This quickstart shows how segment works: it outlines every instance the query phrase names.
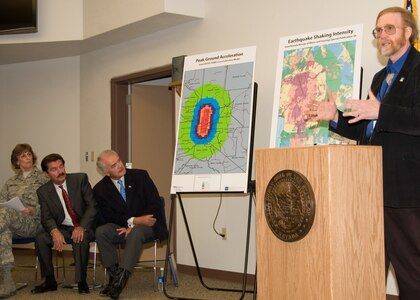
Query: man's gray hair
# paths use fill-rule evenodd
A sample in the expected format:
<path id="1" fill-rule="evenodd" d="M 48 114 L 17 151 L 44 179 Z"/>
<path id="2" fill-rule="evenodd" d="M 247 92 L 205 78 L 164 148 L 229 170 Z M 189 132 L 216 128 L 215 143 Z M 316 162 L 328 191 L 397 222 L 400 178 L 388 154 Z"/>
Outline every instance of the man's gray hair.
<path id="1" fill-rule="evenodd" d="M 97 158 L 96 164 L 97 166 L 101 171 L 105 173 L 107 171 L 107 167 L 104 165 L 103 160 L 104 157 L 112 154 L 118 156 L 118 154 L 116 151 L 109 149 L 102 151 Z"/>

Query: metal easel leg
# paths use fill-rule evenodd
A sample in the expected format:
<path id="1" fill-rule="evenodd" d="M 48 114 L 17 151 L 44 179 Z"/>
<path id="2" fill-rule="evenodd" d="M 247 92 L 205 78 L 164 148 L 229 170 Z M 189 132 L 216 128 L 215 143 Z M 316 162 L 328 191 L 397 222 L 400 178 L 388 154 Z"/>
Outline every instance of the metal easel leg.
<path id="1" fill-rule="evenodd" d="M 200 282 L 202 286 L 209 290 L 218 291 L 237 292 L 241 292 L 241 297 L 238 299 L 243 299 L 245 293 L 255 293 L 255 281 L 254 284 L 254 290 L 250 291 L 246 290 L 247 274 L 248 257 L 249 251 L 250 229 L 251 221 L 252 203 L 253 191 L 251 191 L 249 197 L 249 207 L 248 216 L 247 233 L 245 255 L 244 269 L 243 278 L 242 289 L 230 289 L 214 287 L 211 287 L 206 284 L 203 279 L 194 246 L 185 211 L 182 201 L 181 194 L 179 193 L 176 194 L 179 200 L 180 206 L 189 240 L 195 263 L 197 272 Z M 165 278 L 167 278 L 168 255 L 171 253 L 169 249 L 172 226 L 174 210 L 174 206 L 176 199 L 175 195 L 173 195 L 171 206 L 170 218 L 169 231 L 167 252 L 167 256 L 165 260 Z M 168 295 L 164 285 L 164 290 L 165 296 L 171 299 L 197 299 L 195 298 L 185 298 L 177 297 L 175 298 Z"/>

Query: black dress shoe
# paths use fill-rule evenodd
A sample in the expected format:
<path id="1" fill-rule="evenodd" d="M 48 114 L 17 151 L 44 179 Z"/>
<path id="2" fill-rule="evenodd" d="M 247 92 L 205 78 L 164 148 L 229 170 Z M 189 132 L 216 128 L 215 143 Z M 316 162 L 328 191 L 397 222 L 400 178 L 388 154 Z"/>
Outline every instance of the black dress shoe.
<path id="1" fill-rule="evenodd" d="M 118 300 L 119 296 L 126 285 L 127 281 L 131 274 L 129 271 L 121 268 L 119 268 L 113 281 L 111 290 L 108 292 L 107 296 L 114 300 Z"/>
<path id="2" fill-rule="evenodd" d="M 44 283 L 40 284 L 42 285 L 35 286 L 35 288 L 31 290 L 32 295 L 33 294 L 37 294 L 44 293 L 50 291 L 56 291 L 57 289 L 57 283 L 53 284 L 55 283 L 48 284 L 44 282 Z"/>
<path id="3" fill-rule="evenodd" d="M 99 293 L 99 295 L 103 297 L 108 296 L 109 293 L 112 288 L 114 280 L 116 276 L 116 274 L 119 268 L 118 264 L 116 264 L 114 265 L 106 268 L 106 270 L 109 276 L 108 283 Z"/>
<path id="4" fill-rule="evenodd" d="M 90 293 L 89 287 L 88 286 L 86 282 L 87 281 L 82 281 L 84 282 L 79 282 L 78 285 L 78 290 L 79 294 L 86 294 Z"/>
<path id="5" fill-rule="evenodd" d="M 112 288 L 112 284 L 110 283 L 108 283 L 101 291 L 100 289 L 99 295 L 102 297 L 108 296 L 108 294 Z"/>

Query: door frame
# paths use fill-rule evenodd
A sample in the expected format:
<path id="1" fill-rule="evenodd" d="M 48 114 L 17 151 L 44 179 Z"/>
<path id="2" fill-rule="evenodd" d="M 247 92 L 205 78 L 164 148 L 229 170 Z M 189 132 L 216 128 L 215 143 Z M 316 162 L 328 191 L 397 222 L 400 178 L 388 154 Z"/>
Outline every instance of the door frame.
<path id="1" fill-rule="evenodd" d="M 122 76 L 112 78 L 111 81 L 111 149 L 115 150 L 119 154 L 122 161 L 128 161 L 129 156 L 128 142 L 130 137 L 128 135 L 128 111 L 126 105 L 121 105 L 121 103 L 126 104 L 128 91 L 128 86 L 131 84 L 166 78 L 172 76 L 172 65 L 170 64 L 159 67 L 137 72 Z"/>

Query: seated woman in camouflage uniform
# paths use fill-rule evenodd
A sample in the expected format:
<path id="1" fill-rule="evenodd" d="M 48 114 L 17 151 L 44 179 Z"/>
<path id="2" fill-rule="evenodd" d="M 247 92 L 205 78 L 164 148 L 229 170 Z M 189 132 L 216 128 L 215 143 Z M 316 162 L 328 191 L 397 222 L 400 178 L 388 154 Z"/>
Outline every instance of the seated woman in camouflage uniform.
<path id="1" fill-rule="evenodd" d="M 12 251 L 12 236 L 29 237 L 35 237 L 37 233 L 43 230 L 40 221 L 40 208 L 36 192 L 39 186 L 40 186 L 49 180 L 35 165 L 36 161 L 36 156 L 29 144 L 18 144 L 13 150 L 11 156 L 11 162 L 16 174 L 7 180 L 0 192 L 0 202 L 5 202 L 15 197 L 19 197 L 25 207 L 21 212 L 10 208 L 0 208 L 0 277 L 2 280 L 0 283 L 0 298 L 8 297 L 16 293 L 16 287 L 11 275 L 11 270 L 14 264 L 14 259 Z"/>

